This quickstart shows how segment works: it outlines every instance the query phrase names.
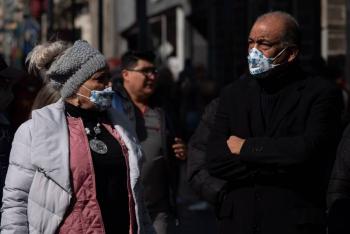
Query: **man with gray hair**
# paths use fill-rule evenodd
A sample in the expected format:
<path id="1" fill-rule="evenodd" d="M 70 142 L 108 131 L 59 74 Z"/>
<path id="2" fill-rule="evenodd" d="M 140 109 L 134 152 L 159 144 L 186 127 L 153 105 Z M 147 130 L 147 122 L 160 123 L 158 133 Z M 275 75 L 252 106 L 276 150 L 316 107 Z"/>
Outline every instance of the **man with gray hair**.
<path id="1" fill-rule="evenodd" d="M 334 157 L 339 137 L 340 129 L 341 96 L 339 91 L 327 81 L 306 74 L 298 65 L 298 58 L 300 46 L 300 35 L 298 23 L 292 16 L 283 12 L 270 12 L 259 17 L 253 25 L 248 38 L 248 61 L 250 74 L 244 79 L 237 80 L 223 90 L 221 94 L 214 126 L 209 136 L 207 152 L 208 162 L 208 169 L 211 175 L 227 182 L 219 194 L 219 204 L 217 208 L 221 233 L 250 234 L 256 233 L 271 234 L 326 234 L 326 204 L 325 199 L 330 166 Z"/>

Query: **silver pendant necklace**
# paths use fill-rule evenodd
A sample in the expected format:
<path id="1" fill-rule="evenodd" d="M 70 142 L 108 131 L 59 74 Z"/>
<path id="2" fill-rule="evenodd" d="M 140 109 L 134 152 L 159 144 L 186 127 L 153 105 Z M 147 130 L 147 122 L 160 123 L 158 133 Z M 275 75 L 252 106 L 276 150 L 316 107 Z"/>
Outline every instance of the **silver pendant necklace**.
<path id="1" fill-rule="evenodd" d="M 89 145 L 92 151 L 93 151 L 99 154 L 106 154 L 108 151 L 107 145 L 102 141 L 98 139 L 97 140 L 97 135 L 101 133 L 100 123 L 96 123 L 98 124 L 93 128 L 94 133 L 94 138 L 89 140 Z M 87 135 L 91 135 L 91 132 L 89 128 L 85 128 L 86 133 Z"/>

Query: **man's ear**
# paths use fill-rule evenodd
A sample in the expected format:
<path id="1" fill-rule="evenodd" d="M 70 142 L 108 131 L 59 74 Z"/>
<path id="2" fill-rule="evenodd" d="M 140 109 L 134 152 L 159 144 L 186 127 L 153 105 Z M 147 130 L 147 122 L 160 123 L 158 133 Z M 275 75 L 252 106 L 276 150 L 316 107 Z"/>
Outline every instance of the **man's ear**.
<path id="1" fill-rule="evenodd" d="M 299 48 L 295 47 L 291 47 L 290 49 L 289 47 L 289 53 L 288 62 L 291 62 L 295 60 L 299 53 Z"/>
<path id="2" fill-rule="evenodd" d="M 124 81 L 129 79 L 129 72 L 125 69 L 123 69 L 121 73 L 122 76 L 121 76 L 123 80 Z"/>

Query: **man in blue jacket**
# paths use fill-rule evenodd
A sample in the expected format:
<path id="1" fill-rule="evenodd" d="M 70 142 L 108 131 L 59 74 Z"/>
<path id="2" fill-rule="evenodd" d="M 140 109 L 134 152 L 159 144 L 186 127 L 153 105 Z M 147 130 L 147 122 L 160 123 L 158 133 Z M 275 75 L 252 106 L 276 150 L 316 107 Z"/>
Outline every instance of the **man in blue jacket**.
<path id="1" fill-rule="evenodd" d="M 154 63 L 155 58 L 154 53 L 138 51 L 130 51 L 122 57 L 121 69 L 113 81 L 113 88 L 116 92 L 113 102 L 113 107 L 123 113 L 130 121 L 136 132 L 145 154 L 145 159 L 143 164 L 141 177 L 144 187 L 145 201 L 154 227 L 158 234 L 170 234 L 175 232 L 176 216 L 176 200 L 178 173 L 178 160 L 184 160 L 187 156 L 186 146 L 182 140 L 177 134 L 169 117 L 162 107 L 151 101 L 151 97 L 154 93 L 158 77 L 157 70 Z"/>

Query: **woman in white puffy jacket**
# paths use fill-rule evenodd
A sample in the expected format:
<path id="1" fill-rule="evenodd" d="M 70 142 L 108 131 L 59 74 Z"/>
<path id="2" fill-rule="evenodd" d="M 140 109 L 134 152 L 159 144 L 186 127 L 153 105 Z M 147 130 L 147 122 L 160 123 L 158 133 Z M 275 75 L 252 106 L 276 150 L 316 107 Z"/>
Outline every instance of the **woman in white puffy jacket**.
<path id="1" fill-rule="evenodd" d="M 71 47 L 61 41 L 36 46 L 28 58 L 29 72 L 35 72 L 60 91 L 61 99 L 55 103 L 34 111 L 31 119 L 20 126 L 15 135 L 10 156 L 10 162 L 5 183 L 2 208 L 1 233 L 122 233 L 154 233 L 143 201 L 139 178 L 142 152 L 138 143 L 127 123 L 117 113 L 109 109 L 113 93 L 108 86 L 108 71 L 104 56 L 86 42 L 78 40 Z"/>

